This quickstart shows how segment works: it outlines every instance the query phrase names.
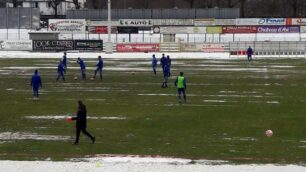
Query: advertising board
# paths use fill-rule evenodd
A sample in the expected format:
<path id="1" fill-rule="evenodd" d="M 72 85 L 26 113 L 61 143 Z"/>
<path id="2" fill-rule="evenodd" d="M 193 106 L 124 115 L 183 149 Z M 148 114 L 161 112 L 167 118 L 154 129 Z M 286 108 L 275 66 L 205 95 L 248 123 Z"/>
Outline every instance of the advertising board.
<path id="1" fill-rule="evenodd" d="M 106 20 L 86 20 L 87 26 L 106 26 L 108 25 L 108 21 Z M 119 21 L 115 20 L 117 21 L 112 20 L 114 21 L 110 21 L 110 25 L 113 26 L 119 26 Z"/>
<path id="2" fill-rule="evenodd" d="M 32 41 L 30 40 L 4 40 L 0 41 L 0 50 L 7 51 L 31 51 L 32 49 Z"/>
<path id="3" fill-rule="evenodd" d="M 152 19 L 154 27 L 155 26 L 193 26 L 194 24 L 194 20 L 192 19 Z"/>
<path id="4" fill-rule="evenodd" d="M 118 33 L 130 33 L 128 34 L 134 33 L 138 33 L 139 29 L 138 27 L 117 27 Z"/>
<path id="5" fill-rule="evenodd" d="M 88 26 L 88 32 L 92 34 L 107 34 L 108 32 L 107 26 Z M 117 33 L 118 29 L 117 31 L 117 27 L 111 27 L 111 33 Z"/>
<path id="6" fill-rule="evenodd" d="M 286 18 L 261 18 L 258 20 L 258 24 L 256 25 L 286 25 L 287 23 Z"/>
<path id="7" fill-rule="evenodd" d="M 217 26 L 232 26 L 236 25 L 236 19 L 215 19 L 216 25 Z"/>
<path id="8" fill-rule="evenodd" d="M 239 18 L 241 19 L 236 19 L 236 25 L 239 26 L 247 26 L 258 25 L 258 24 L 260 20 L 261 19 L 255 18 Z"/>
<path id="9" fill-rule="evenodd" d="M 103 50 L 103 41 L 101 40 L 75 40 L 75 50 L 82 50 L 87 51 L 85 50 L 95 51 L 93 50 L 99 51 Z"/>
<path id="10" fill-rule="evenodd" d="M 306 18 L 293 18 L 291 19 L 292 25 L 295 25 L 306 26 Z"/>
<path id="11" fill-rule="evenodd" d="M 206 30 L 208 34 L 218 34 L 222 33 L 222 27 L 216 26 L 210 26 L 206 27 Z"/>
<path id="12" fill-rule="evenodd" d="M 203 34 L 207 33 L 206 28 L 207 27 L 160 27 L 159 29 L 160 33 L 167 34 L 201 34 L 199 33 Z"/>
<path id="13" fill-rule="evenodd" d="M 137 27 L 149 27 L 153 26 L 153 21 L 150 19 L 120 19 L 119 22 L 119 26 Z"/>
<path id="14" fill-rule="evenodd" d="M 215 26 L 216 24 L 215 19 L 195 19 L 194 22 L 194 26 Z"/>
<path id="15" fill-rule="evenodd" d="M 302 33 L 306 33 L 306 26 L 300 26 L 300 32 Z"/>
<path id="16" fill-rule="evenodd" d="M 61 33 L 84 33 L 86 29 L 86 20 L 84 19 L 49 19 L 49 23 L 48 28 L 49 31 L 57 31 Z"/>
<path id="17" fill-rule="evenodd" d="M 257 33 L 257 27 L 255 26 L 223 26 L 222 29 L 222 33 Z"/>
<path id="18" fill-rule="evenodd" d="M 74 50 L 74 41 L 72 40 L 33 40 L 33 51 L 61 51 Z"/>
<path id="19" fill-rule="evenodd" d="M 258 26 L 257 31 L 259 33 L 299 33 L 300 31 L 300 26 Z"/>
<path id="20" fill-rule="evenodd" d="M 119 43 L 121 44 L 117 44 L 116 47 L 117 52 L 159 52 L 160 50 L 160 45 L 158 44 L 133 44 L 131 43 L 127 44 Z"/>

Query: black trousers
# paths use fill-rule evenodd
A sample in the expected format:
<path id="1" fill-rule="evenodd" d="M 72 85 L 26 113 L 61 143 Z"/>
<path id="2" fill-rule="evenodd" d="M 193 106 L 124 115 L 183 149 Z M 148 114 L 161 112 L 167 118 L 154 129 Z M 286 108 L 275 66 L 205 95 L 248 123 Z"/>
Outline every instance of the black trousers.
<path id="1" fill-rule="evenodd" d="M 86 131 L 86 128 L 76 128 L 76 138 L 75 143 L 78 143 L 79 142 L 79 138 L 80 134 L 81 131 L 92 140 L 95 138 L 91 135 L 91 134 Z"/>

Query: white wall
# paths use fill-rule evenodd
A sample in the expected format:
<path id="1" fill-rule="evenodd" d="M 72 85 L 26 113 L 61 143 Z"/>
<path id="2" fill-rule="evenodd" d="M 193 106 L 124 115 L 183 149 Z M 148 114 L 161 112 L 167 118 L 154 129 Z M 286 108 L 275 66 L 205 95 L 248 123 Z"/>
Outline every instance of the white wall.
<path id="1" fill-rule="evenodd" d="M 182 42 L 202 43 L 205 42 L 222 42 L 243 41 L 306 41 L 306 33 L 292 33 L 288 34 L 289 33 L 285 34 L 205 34 L 176 34 L 176 40 L 180 40 Z M 155 34 L 146 32 L 144 33 L 134 34 L 128 35 L 130 34 L 112 34 L 111 36 L 112 42 L 127 43 L 131 40 L 131 42 L 146 43 L 158 43 L 163 40 L 162 34 Z M 0 40 L 29 40 L 29 36 L 28 32 L 31 30 L 21 29 L 0 29 Z M 93 34 L 84 33 L 80 34 L 60 34 L 60 39 L 87 39 L 98 40 L 100 39 L 105 41 L 109 38 L 107 34 Z"/>

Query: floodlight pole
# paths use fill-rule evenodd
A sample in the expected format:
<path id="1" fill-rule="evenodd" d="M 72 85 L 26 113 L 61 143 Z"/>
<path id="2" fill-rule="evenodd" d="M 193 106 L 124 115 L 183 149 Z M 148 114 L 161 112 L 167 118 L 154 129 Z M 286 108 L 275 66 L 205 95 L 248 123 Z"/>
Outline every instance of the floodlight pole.
<path id="1" fill-rule="evenodd" d="M 108 34 L 108 38 L 107 42 L 108 41 L 105 46 L 106 50 L 104 51 L 109 54 L 113 53 L 112 52 L 112 48 L 111 35 L 111 0 L 108 0 L 108 19 L 107 26 Z"/>

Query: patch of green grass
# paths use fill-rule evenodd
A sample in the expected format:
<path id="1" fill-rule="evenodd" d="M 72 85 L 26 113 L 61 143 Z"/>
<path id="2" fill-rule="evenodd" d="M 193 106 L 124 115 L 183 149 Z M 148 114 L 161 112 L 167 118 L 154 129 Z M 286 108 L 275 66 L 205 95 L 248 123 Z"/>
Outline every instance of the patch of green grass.
<path id="1" fill-rule="evenodd" d="M 110 59 L 105 60 L 106 67 L 104 72 L 103 81 L 90 81 L 89 78 L 93 73 L 94 68 L 89 68 L 87 71 L 88 81 L 72 80 L 75 75 L 81 78 L 79 68 L 68 69 L 65 82 L 55 82 L 56 76 L 56 69 L 42 68 L 50 65 L 57 66 L 57 59 L 0 59 L 0 81 L 0 111 L 0 133 L 7 132 L 19 132 L 34 133 L 42 135 L 74 136 L 74 123 L 68 123 L 64 120 L 52 120 L 44 119 L 36 120 L 24 118 L 33 115 L 37 116 L 64 115 L 75 114 L 78 100 L 83 100 L 87 107 L 89 116 L 106 117 L 126 117 L 126 120 L 88 120 L 88 131 L 97 137 L 97 143 L 93 145 L 81 134 L 80 145 L 76 146 L 72 145 L 73 140 L 63 141 L 31 140 L 4 140 L 0 138 L 0 159 L 6 159 L 33 160 L 50 158 L 54 160 L 59 160 L 97 154 L 126 154 L 159 155 L 199 159 L 203 158 L 252 163 L 256 162 L 267 163 L 273 162 L 282 163 L 306 163 L 306 155 L 306 117 L 305 112 L 306 94 L 305 90 L 306 82 L 305 60 L 260 60 L 249 63 L 237 60 L 229 61 L 173 59 L 172 76 L 169 81 L 169 88 L 161 89 L 162 77 L 160 69 L 157 77 L 153 76 L 148 59 L 135 60 L 131 59 L 123 59 L 114 61 Z M 31 89 L 29 82 L 33 70 L 25 70 L 24 74 L 21 69 L 13 69 L 17 66 L 41 68 L 40 72 L 43 80 L 42 94 L 39 101 L 31 100 Z M 175 76 L 183 69 L 187 80 L 187 103 L 178 103 L 177 99 L 176 90 L 173 85 Z M 269 138 L 264 135 L 266 129 L 272 129 L 275 134 Z M 86 59 L 88 67 L 94 67 L 96 59 Z M 68 67 L 79 67 L 72 59 Z M 117 70 L 122 67 L 133 68 L 127 71 Z M 138 71 L 133 69 L 148 69 L 143 71 Z"/>

